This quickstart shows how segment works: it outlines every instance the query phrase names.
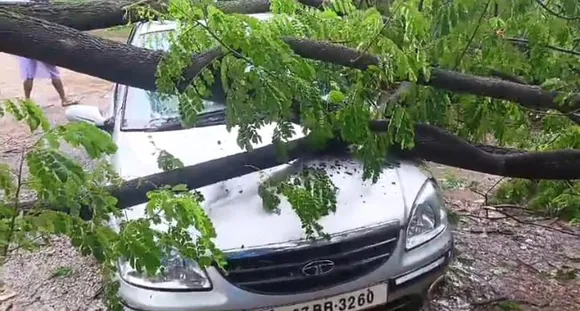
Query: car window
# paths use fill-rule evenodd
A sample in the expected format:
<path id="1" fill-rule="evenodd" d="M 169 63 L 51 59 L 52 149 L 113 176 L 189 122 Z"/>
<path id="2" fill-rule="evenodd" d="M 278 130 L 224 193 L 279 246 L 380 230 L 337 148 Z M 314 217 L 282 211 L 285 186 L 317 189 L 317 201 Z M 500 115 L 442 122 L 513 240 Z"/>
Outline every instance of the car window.
<path id="1" fill-rule="evenodd" d="M 121 128 L 123 130 L 131 130 L 147 128 L 153 121 L 162 119 L 179 118 L 178 98 L 175 96 L 162 96 L 158 93 L 137 88 L 129 87 L 124 100 L 123 117 Z M 170 35 L 173 30 L 161 30 L 142 33 L 135 36 L 133 43 L 134 45 L 156 50 L 169 50 L 170 44 Z M 204 109 L 198 113 L 212 112 L 219 110 L 225 110 L 225 104 L 208 101 L 203 101 Z"/>

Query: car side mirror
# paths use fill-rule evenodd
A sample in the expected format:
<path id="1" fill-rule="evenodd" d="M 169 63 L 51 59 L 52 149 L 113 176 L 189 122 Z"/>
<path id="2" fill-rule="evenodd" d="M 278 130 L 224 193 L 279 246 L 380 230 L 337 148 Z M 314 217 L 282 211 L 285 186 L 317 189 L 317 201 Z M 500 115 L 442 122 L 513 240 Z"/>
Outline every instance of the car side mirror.
<path id="1" fill-rule="evenodd" d="M 75 122 L 81 121 L 86 122 L 93 124 L 99 128 L 108 132 L 112 132 L 112 122 L 104 117 L 97 106 L 87 105 L 75 105 L 66 108 L 65 113 L 67 120 Z"/>

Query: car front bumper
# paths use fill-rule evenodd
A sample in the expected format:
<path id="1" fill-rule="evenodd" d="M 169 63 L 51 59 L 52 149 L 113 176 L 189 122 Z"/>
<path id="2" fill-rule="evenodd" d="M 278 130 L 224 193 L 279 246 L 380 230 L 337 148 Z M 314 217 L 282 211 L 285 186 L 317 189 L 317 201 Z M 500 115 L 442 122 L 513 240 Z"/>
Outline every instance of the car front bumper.
<path id="1" fill-rule="evenodd" d="M 300 303 L 337 295 L 365 288 L 380 283 L 388 283 L 388 304 L 367 311 L 399 309 L 403 307 L 407 308 L 409 304 L 421 303 L 430 285 L 439 277 L 445 273 L 445 269 L 451 260 L 454 242 L 451 230 L 448 226 L 442 233 L 429 242 L 410 251 L 404 251 L 404 237 L 398 244 L 393 256 L 382 266 L 373 272 L 347 283 L 317 291 L 290 295 L 266 295 L 249 292 L 236 287 L 225 280 L 221 274 L 214 268 L 208 268 L 207 272 L 213 284 L 213 289 L 208 291 L 185 292 L 161 291 L 139 288 L 120 279 L 119 294 L 126 310 L 139 311 L 184 311 L 215 311 L 252 310 Z"/>

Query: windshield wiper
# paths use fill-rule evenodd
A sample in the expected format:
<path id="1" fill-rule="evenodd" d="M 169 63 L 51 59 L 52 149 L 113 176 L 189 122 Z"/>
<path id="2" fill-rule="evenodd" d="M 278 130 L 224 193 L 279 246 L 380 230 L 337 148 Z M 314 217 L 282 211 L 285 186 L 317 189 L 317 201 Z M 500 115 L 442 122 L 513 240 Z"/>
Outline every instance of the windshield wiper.
<path id="1" fill-rule="evenodd" d="M 146 132 L 155 132 L 166 131 L 179 130 L 184 129 L 183 125 L 179 117 L 172 117 L 168 118 L 163 118 L 155 119 L 151 120 L 144 130 Z M 194 127 L 199 127 L 215 125 L 225 124 L 225 110 L 217 110 L 204 113 L 197 116 L 197 121 Z"/>
<path id="2" fill-rule="evenodd" d="M 144 127 L 144 131 L 149 132 L 176 130 L 181 129 L 182 127 L 181 121 L 179 117 L 168 117 L 164 118 L 156 118 L 149 121 L 148 124 Z"/>
<path id="3" fill-rule="evenodd" d="M 209 126 L 214 125 L 225 124 L 225 110 L 221 109 L 220 110 L 216 110 L 203 113 L 197 116 L 197 121 L 194 127 Z"/>

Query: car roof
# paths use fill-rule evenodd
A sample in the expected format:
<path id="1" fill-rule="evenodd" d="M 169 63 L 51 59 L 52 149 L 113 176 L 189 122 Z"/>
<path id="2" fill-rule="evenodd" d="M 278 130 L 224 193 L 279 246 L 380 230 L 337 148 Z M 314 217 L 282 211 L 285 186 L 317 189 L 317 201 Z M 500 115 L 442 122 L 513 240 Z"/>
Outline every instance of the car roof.
<path id="1" fill-rule="evenodd" d="M 168 31 L 172 31 L 176 29 L 178 25 L 176 21 L 149 21 L 139 24 L 138 29 L 136 35 L 141 35 L 151 33 Z M 261 13 L 249 14 L 247 15 L 262 21 L 272 18 L 273 14 L 269 12 L 265 13 Z"/>

